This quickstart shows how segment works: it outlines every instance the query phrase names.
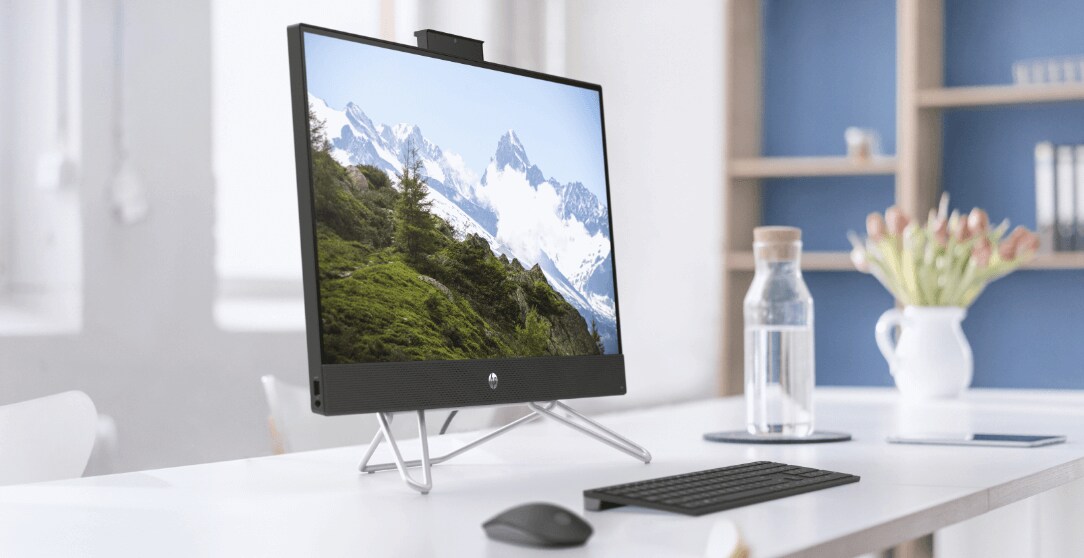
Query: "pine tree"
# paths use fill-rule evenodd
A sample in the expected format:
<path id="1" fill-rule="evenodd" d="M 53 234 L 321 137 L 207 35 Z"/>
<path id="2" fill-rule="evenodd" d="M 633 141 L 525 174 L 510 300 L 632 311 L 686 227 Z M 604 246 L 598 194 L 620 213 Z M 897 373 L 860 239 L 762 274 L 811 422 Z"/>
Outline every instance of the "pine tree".
<path id="1" fill-rule="evenodd" d="M 330 150 L 331 145 L 327 138 L 325 121 L 320 120 L 316 115 L 310 102 L 308 109 L 308 116 L 310 136 L 310 141 L 312 148 L 317 151 L 326 152 Z"/>
<path id="2" fill-rule="evenodd" d="M 432 201 L 427 199 L 428 193 L 425 177 L 421 174 L 424 166 L 416 146 L 412 144 L 408 147 L 402 171 L 398 176 L 400 182 L 401 192 L 395 208 L 396 217 L 395 224 L 395 245 L 406 257 L 408 261 L 417 266 L 424 264 L 426 256 L 435 251 L 438 239 L 435 219 L 430 212 Z"/>
<path id="3" fill-rule="evenodd" d="M 533 309 L 529 309 L 522 326 L 516 325 L 515 330 L 519 356 L 543 356 L 549 354 L 549 343 L 551 336 L 552 325 L 546 318 L 540 315 Z"/>
<path id="4" fill-rule="evenodd" d="M 605 347 L 602 340 L 597 324 L 596 320 L 592 318 L 590 333 L 599 354 L 605 354 Z"/>

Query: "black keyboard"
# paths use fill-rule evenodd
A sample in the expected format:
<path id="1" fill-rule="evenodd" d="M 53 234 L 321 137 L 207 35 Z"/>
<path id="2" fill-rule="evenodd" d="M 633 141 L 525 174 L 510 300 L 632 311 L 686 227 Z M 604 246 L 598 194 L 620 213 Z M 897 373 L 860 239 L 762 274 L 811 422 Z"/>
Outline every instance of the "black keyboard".
<path id="1" fill-rule="evenodd" d="M 587 510 L 597 511 L 627 505 L 638 506 L 696 516 L 860 481 L 860 476 L 766 461 L 745 464 L 659 478 L 584 491 L 584 505 Z"/>

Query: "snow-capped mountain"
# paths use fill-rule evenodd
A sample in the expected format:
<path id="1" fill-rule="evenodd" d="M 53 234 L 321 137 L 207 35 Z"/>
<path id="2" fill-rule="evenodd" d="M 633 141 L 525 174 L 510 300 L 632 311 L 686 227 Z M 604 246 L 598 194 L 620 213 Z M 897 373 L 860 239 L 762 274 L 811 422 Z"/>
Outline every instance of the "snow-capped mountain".
<path id="1" fill-rule="evenodd" d="M 323 121 L 333 157 L 344 165 L 367 164 L 384 170 L 394 182 L 402 171 L 404 156 L 413 145 L 417 148 L 423 163 L 434 214 L 445 220 L 461 235 L 476 234 L 486 239 L 494 253 L 516 258 L 527 267 L 538 264 L 553 288 L 578 310 L 588 324 L 596 322 L 608 353 L 616 351 L 616 316 L 608 212 L 605 204 L 580 182 L 562 183 L 547 177 L 537 165 L 531 163 L 524 146 L 512 129 L 498 138 L 496 151 L 479 179 L 459 155 L 443 149 L 426 138 L 418 126 L 406 124 L 388 125 L 373 123 L 358 105 L 349 102 L 341 112 L 330 107 L 322 100 L 310 94 L 310 105 L 316 117 Z"/>
<path id="2" fill-rule="evenodd" d="M 424 137 L 419 127 L 405 124 L 390 126 L 374 124 L 356 104 L 348 103 L 342 112 L 331 108 L 322 100 L 310 94 L 310 105 L 316 117 L 325 122 L 326 134 L 332 145 L 332 156 L 343 165 L 372 165 L 385 171 L 394 181 L 402 169 L 402 159 L 411 145 L 417 147 L 423 162 L 429 187 L 473 219 L 491 237 L 496 228 L 496 215 L 475 204 L 473 189 L 478 176 L 470 171 L 461 157 L 453 153 L 447 153 Z M 473 226 L 470 230 L 458 229 L 463 234 L 477 232 Z M 443 205 L 440 200 L 434 198 L 434 205 Z"/>

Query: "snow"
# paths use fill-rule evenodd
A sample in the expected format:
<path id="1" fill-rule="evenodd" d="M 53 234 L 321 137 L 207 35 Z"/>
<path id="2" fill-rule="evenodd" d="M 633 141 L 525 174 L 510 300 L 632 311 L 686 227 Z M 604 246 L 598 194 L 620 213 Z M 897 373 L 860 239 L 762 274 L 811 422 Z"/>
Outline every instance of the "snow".
<path id="1" fill-rule="evenodd" d="M 325 124 L 325 131 L 326 135 L 329 140 L 340 137 L 343 127 L 349 127 L 353 130 L 346 116 L 345 112 L 336 110 L 331 108 L 321 99 L 310 94 L 309 101 L 313 112 L 317 119 L 322 120 Z"/>
<path id="2" fill-rule="evenodd" d="M 616 314 L 614 301 L 608 296 L 592 293 L 588 293 L 587 297 L 591 308 L 597 314 L 605 318 L 605 321 L 612 322 L 616 322 Z"/>
<path id="3" fill-rule="evenodd" d="M 406 140 L 409 137 L 413 130 L 413 127 L 405 123 L 396 124 L 393 128 L 393 133 L 396 139 L 401 142 Z"/>
<path id="4" fill-rule="evenodd" d="M 402 174 L 402 165 L 397 157 L 385 147 L 379 144 L 373 144 L 373 146 L 378 156 L 389 164 L 394 170 L 394 174 Z M 391 176 L 392 180 L 396 180 L 396 176 Z"/>
<path id="5" fill-rule="evenodd" d="M 470 169 L 466 165 L 464 160 L 460 155 L 443 150 L 442 165 L 448 170 L 454 184 L 448 184 L 454 187 L 465 197 L 469 199 L 474 199 L 476 198 L 474 185 L 478 182 L 478 176 Z"/>
<path id="6" fill-rule="evenodd" d="M 445 173 L 437 163 L 428 159 L 423 159 L 423 164 L 425 172 L 425 176 L 432 178 L 443 183 L 446 181 Z"/>
<path id="7" fill-rule="evenodd" d="M 352 164 L 351 159 L 351 154 L 345 150 L 337 148 L 333 148 L 330 153 L 333 159 L 334 159 L 340 164 L 344 166 L 348 166 Z"/>

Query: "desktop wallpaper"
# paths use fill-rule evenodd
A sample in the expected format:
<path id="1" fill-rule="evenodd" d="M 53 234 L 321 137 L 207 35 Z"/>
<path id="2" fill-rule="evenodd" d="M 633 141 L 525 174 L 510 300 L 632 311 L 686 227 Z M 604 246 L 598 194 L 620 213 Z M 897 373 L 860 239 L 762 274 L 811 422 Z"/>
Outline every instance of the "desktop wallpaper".
<path id="1" fill-rule="evenodd" d="M 473 359 L 526 356 L 611 354 L 619 351 L 599 94 L 591 90 L 308 33 L 304 34 L 324 363 Z"/>

